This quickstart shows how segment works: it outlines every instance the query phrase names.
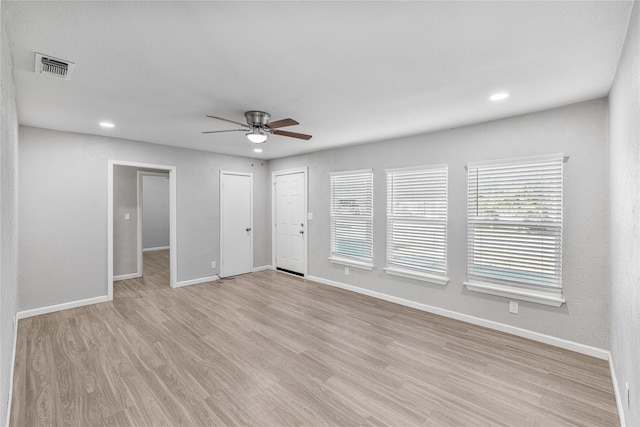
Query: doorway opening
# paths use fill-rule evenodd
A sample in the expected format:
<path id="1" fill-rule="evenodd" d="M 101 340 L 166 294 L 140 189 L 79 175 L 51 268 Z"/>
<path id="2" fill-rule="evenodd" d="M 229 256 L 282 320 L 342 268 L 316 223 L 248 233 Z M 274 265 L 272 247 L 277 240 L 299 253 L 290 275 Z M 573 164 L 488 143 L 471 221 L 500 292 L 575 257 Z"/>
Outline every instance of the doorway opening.
<path id="1" fill-rule="evenodd" d="M 148 273 L 157 275 L 156 280 L 161 280 L 174 288 L 177 282 L 176 187 L 176 166 L 109 160 L 108 169 L 108 211 L 107 216 L 108 226 L 107 246 L 108 262 L 108 299 L 113 300 L 113 280 L 127 280 L 139 278 Z M 152 250 L 143 252 L 145 245 L 145 224 L 154 226 L 158 232 L 154 235 L 147 236 L 147 248 Z M 148 208 L 146 213 L 154 213 L 154 218 L 145 220 L 145 189 L 148 196 L 154 196 L 155 200 L 147 198 Z M 164 213 L 152 212 L 154 202 Z M 145 270 L 145 257 L 150 259 Z M 158 242 L 165 242 L 161 246 Z"/>
<path id="2" fill-rule="evenodd" d="M 137 200 L 138 222 L 137 228 L 138 236 L 137 241 L 138 265 L 141 270 L 143 277 L 148 276 L 157 278 L 156 282 L 163 283 L 169 283 L 170 265 L 170 195 L 169 176 L 168 172 L 156 170 L 137 169 L 137 180 L 138 196 Z"/>

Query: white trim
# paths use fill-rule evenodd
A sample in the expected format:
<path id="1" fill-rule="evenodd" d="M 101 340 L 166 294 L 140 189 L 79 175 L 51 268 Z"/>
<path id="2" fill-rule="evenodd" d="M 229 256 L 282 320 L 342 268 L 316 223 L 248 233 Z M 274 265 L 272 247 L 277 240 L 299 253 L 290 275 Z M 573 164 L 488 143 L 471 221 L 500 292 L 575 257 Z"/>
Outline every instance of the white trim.
<path id="1" fill-rule="evenodd" d="M 75 308 L 106 302 L 112 299 L 106 295 L 74 301 L 53 305 L 21 311 L 17 312 L 17 318 L 21 319 L 60 311 Z"/>
<path id="2" fill-rule="evenodd" d="M 338 282 L 309 275 L 308 280 L 358 293 L 405 306 L 480 326 L 536 341 L 601 359 L 606 361 L 609 357 L 609 352 L 606 350 L 559 338 L 497 322 L 484 319 L 449 310 L 436 307 L 401 298 Z"/>
<path id="3" fill-rule="evenodd" d="M 147 252 L 163 250 L 170 249 L 170 246 L 162 246 L 160 247 L 144 248 L 143 247 L 142 252 Z"/>
<path id="4" fill-rule="evenodd" d="M 142 170 L 138 170 L 138 172 L 142 175 L 153 176 L 157 176 L 167 178 L 169 178 L 169 172 L 159 172 Z"/>
<path id="5" fill-rule="evenodd" d="M 406 269 L 393 266 L 387 266 L 382 269 L 388 274 L 411 279 L 423 281 L 439 285 L 446 286 L 449 281 L 449 277 L 432 274 L 426 272 L 422 272 L 414 270 Z"/>
<path id="6" fill-rule="evenodd" d="M 176 166 L 170 165 L 163 165 L 108 159 L 107 192 L 108 197 L 107 204 L 107 300 L 113 300 L 113 283 L 114 279 L 113 272 L 113 200 L 114 196 L 113 185 L 113 173 L 115 165 L 128 166 L 151 169 L 163 170 L 169 172 L 170 188 L 170 286 L 174 288 L 177 281 L 177 215 L 177 170 Z M 139 269 L 141 270 L 142 263 L 141 259 L 142 253 L 140 249 L 138 252 L 138 261 Z M 139 234 L 139 238 L 138 249 L 141 245 L 141 238 Z M 138 212 L 138 218 L 140 219 L 140 212 Z"/>
<path id="7" fill-rule="evenodd" d="M 541 290 L 518 288 L 511 286 L 501 285 L 490 283 L 465 281 L 463 283 L 467 289 L 471 291 L 495 295 L 507 298 L 515 299 L 552 306 L 559 307 L 567 301 L 558 292 L 552 292 Z"/>
<path id="8" fill-rule="evenodd" d="M 172 287 L 175 288 L 179 288 L 181 287 L 193 285 L 205 283 L 219 280 L 221 278 L 217 275 L 213 275 L 215 276 L 211 276 L 194 279 L 183 281 L 177 283 Z"/>
<path id="9" fill-rule="evenodd" d="M 170 286 L 174 286 L 178 281 L 178 276 L 177 261 L 178 257 L 177 244 L 177 170 L 175 166 L 171 166 L 169 177 L 170 181 Z"/>
<path id="10" fill-rule="evenodd" d="M 625 415 L 624 410 L 624 406 L 623 402 L 626 402 L 626 389 L 623 395 L 620 390 L 615 372 L 613 360 L 611 353 L 609 353 L 609 363 L 610 371 L 616 404 L 619 416 L 620 426 L 622 427 L 626 427 Z M 622 399 L 624 395 L 624 400 Z"/>
<path id="11" fill-rule="evenodd" d="M 346 266 L 363 269 L 368 270 L 373 270 L 374 264 L 367 262 L 359 261 L 335 256 L 331 256 L 328 258 L 331 263 L 344 265 Z"/>
<path id="12" fill-rule="evenodd" d="M 252 270 L 252 272 L 257 272 L 267 270 L 274 270 L 274 269 L 273 265 L 264 265 L 262 266 L 254 267 Z"/>
<path id="13" fill-rule="evenodd" d="M 138 272 L 134 273 L 115 276 L 113 278 L 113 282 L 118 281 L 131 279 L 143 277 L 141 276 L 143 275 Z"/>
<path id="14" fill-rule="evenodd" d="M 114 279 L 113 272 L 113 236 L 114 232 L 113 227 L 114 216 L 113 212 L 114 196 L 113 184 L 114 160 L 108 160 L 107 193 L 108 197 L 107 204 L 107 294 L 108 300 L 113 300 L 113 283 Z"/>
<path id="15" fill-rule="evenodd" d="M 17 345 L 18 323 L 18 318 L 17 313 L 13 317 L 14 331 L 13 352 L 12 350 L 11 364 L 9 376 L 9 386 L 7 403 L 6 418 L 6 427 L 10 427 L 11 410 L 12 402 L 12 394 L 13 388 L 16 354 Z"/>
<path id="16" fill-rule="evenodd" d="M 448 163 L 441 163 L 443 164 L 427 165 L 422 165 L 406 167 L 396 168 L 385 169 L 385 174 L 400 172 L 406 172 L 426 170 L 435 169 L 448 168 Z"/>
<path id="17" fill-rule="evenodd" d="M 294 168 L 283 170 L 273 171 L 272 173 L 272 177 L 278 175 L 286 175 L 304 172 L 305 173 L 307 172 L 308 168 L 309 167 L 301 167 L 299 168 Z"/>
<path id="18" fill-rule="evenodd" d="M 109 160 L 115 164 L 123 166 L 129 166 L 141 168 L 152 169 L 164 170 L 168 171 L 170 170 L 167 165 L 163 165 L 140 162 L 119 160 Z"/>
<path id="19" fill-rule="evenodd" d="M 272 172 L 271 181 L 271 200 L 272 210 L 271 214 L 272 222 L 271 227 L 272 229 L 272 263 L 270 267 L 275 270 L 277 267 L 276 253 L 277 255 L 277 240 L 274 236 L 276 236 L 276 193 L 274 190 L 277 176 L 303 173 L 304 181 L 304 210 L 305 216 L 303 221 L 306 226 L 305 251 L 304 255 L 305 259 L 304 263 L 305 267 L 303 272 L 301 272 L 306 278 L 308 274 L 308 250 L 310 234 L 309 232 L 308 205 L 308 167 L 300 167 L 302 168 L 297 168 L 275 171 Z"/>
<path id="20" fill-rule="evenodd" d="M 489 166 L 510 164 L 515 163 L 534 163 L 540 161 L 545 161 L 559 159 L 565 159 L 564 153 L 555 153 L 551 154 L 532 156 L 503 159 L 486 160 L 484 161 L 468 162 L 464 168 L 472 168 L 482 166 Z"/>
<path id="21" fill-rule="evenodd" d="M 137 193 L 136 195 L 137 207 L 136 205 L 137 213 L 137 259 L 138 271 L 142 277 L 143 267 L 143 263 L 142 222 L 142 210 L 143 186 L 141 172 L 140 170 L 137 170 L 136 179 L 137 179 L 136 188 Z"/>
<path id="22" fill-rule="evenodd" d="M 219 228 L 220 232 L 219 251 L 220 256 L 219 275 L 221 277 L 226 277 L 224 270 L 225 265 L 224 260 L 224 234 L 223 195 L 223 176 L 226 175 L 242 176 L 249 177 L 250 181 L 250 198 L 249 220 L 250 234 L 250 265 L 248 273 L 252 271 L 253 261 L 254 234 L 253 213 L 254 206 L 253 195 L 253 172 L 240 172 L 225 170 L 219 170 Z M 238 274 L 244 274 L 244 272 Z"/>
<path id="23" fill-rule="evenodd" d="M 352 175 L 362 174 L 373 173 L 373 169 L 360 169 L 358 170 L 350 170 L 331 172 L 330 171 L 329 176 Z"/>

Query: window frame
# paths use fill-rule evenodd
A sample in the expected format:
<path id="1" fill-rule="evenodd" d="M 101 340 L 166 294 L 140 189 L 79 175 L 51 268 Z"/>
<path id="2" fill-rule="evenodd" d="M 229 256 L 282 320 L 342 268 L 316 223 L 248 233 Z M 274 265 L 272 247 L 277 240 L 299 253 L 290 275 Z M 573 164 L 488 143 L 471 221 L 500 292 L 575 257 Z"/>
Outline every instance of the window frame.
<path id="1" fill-rule="evenodd" d="M 340 171 L 330 173 L 330 188 L 329 192 L 330 218 L 330 252 L 329 260 L 333 263 L 368 270 L 372 270 L 374 267 L 373 223 L 374 213 L 373 209 L 374 177 L 372 169 L 361 169 L 357 170 Z M 352 178 L 359 175 L 367 175 L 368 183 L 364 183 L 366 192 L 363 197 L 369 201 L 364 204 L 364 216 L 360 212 L 356 215 L 336 212 L 335 207 L 338 200 L 334 201 L 334 180 L 344 177 Z M 367 241 L 365 241 L 370 257 L 365 257 L 347 253 L 336 250 L 336 219 L 342 219 L 346 221 L 356 222 L 360 219 L 366 234 Z"/>
<path id="2" fill-rule="evenodd" d="M 384 269 L 387 274 L 418 280 L 440 285 L 445 285 L 449 283 L 448 267 L 448 164 L 435 164 L 391 169 L 385 170 L 387 187 L 386 248 L 386 265 Z M 442 240 L 438 241 L 438 231 L 425 231 L 414 243 L 421 250 L 428 252 L 429 240 L 442 245 L 441 253 L 438 249 L 432 250 L 433 256 L 422 258 L 423 261 L 436 258 L 439 251 L 443 258 L 444 268 L 440 269 L 421 266 L 413 260 L 402 262 L 394 256 L 394 244 L 403 240 L 403 236 L 394 239 L 394 223 L 410 223 L 421 226 L 442 227 Z M 424 215 L 402 214 L 394 210 L 397 204 L 401 202 L 397 197 L 399 193 L 412 190 L 410 181 L 417 180 L 423 180 L 417 183 L 415 191 L 420 192 L 426 186 L 430 187 L 435 192 L 444 190 L 443 196 L 422 195 L 422 197 L 416 196 L 423 203 L 436 203 L 425 210 Z M 440 215 L 442 205 L 444 205 L 444 215 Z M 396 189 L 396 182 L 400 188 Z"/>
<path id="3" fill-rule="evenodd" d="M 467 163 L 467 279 L 464 283 L 468 290 L 555 306 L 561 306 L 565 301 L 562 295 L 562 265 L 563 251 L 562 244 L 564 228 L 563 221 L 564 186 L 564 163 L 568 159 L 561 153 L 546 155 L 503 159 L 491 161 Z M 549 177 L 549 196 L 542 192 L 533 193 L 548 202 L 555 203 L 555 208 L 539 209 L 538 216 L 534 215 L 523 220 L 518 214 L 506 215 L 504 219 L 486 216 L 472 217 L 472 200 L 479 200 L 478 175 L 476 175 L 476 189 L 469 188 L 472 182 L 472 173 L 481 169 L 514 169 L 513 175 L 524 174 L 536 164 L 547 165 L 539 167 L 557 167 L 559 161 L 560 167 L 553 176 L 559 177 L 560 183 L 553 184 Z M 527 238 L 545 233 L 553 243 L 552 257 L 556 260 L 553 267 L 553 284 L 531 283 L 533 279 L 523 275 L 525 280 L 514 279 L 514 274 L 506 274 L 502 277 L 497 274 L 489 275 L 475 274 L 478 270 L 473 268 L 477 254 L 489 258 L 497 255 L 491 255 L 489 249 L 484 253 L 475 246 L 474 229 L 484 227 L 505 227 L 501 230 L 507 235 L 521 235 Z M 548 256 L 539 255 L 538 263 L 548 262 Z M 501 256 L 509 259 L 505 263 L 515 263 L 516 257 Z M 536 204 L 523 203 L 515 206 L 530 207 Z M 509 227 L 519 227 L 519 231 L 508 231 Z M 516 189 L 523 191 L 528 190 L 524 185 Z M 531 257 L 532 250 L 525 254 Z M 498 181 L 503 186 L 505 181 Z M 544 189 L 544 184 L 538 188 Z M 535 229 L 537 233 L 530 233 Z M 482 245 L 482 236 L 479 243 Z M 489 194 L 485 191 L 485 197 Z M 533 201 L 540 203 L 537 199 Z"/>

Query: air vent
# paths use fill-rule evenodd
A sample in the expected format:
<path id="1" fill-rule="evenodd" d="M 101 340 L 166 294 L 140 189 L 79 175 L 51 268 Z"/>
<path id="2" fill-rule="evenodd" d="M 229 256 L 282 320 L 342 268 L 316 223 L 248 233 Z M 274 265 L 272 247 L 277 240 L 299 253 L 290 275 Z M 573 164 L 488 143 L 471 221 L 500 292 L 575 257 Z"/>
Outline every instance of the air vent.
<path id="1" fill-rule="evenodd" d="M 38 74 L 47 75 L 67 80 L 69 80 L 75 64 L 72 62 L 37 53 L 35 54 L 35 72 Z"/>

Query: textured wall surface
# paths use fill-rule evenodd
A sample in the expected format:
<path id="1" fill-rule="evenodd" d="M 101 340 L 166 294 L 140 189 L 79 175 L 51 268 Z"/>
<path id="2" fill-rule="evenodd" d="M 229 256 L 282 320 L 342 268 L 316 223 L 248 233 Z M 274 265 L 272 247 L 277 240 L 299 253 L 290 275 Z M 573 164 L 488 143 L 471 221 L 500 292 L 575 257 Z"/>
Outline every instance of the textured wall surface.
<path id="1" fill-rule="evenodd" d="M 608 327 L 609 316 L 608 251 L 609 240 L 607 103 L 605 98 L 569 106 L 440 132 L 310 154 L 270 161 L 270 169 L 274 171 L 309 165 L 309 211 L 314 214 L 309 222 L 309 274 L 382 293 L 604 349 L 609 346 Z M 568 303 L 558 308 L 520 301 L 520 314 L 514 315 L 508 313 L 508 299 L 469 291 L 463 285 L 466 275 L 466 172 L 464 167 L 467 162 L 555 153 L 561 152 L 571 157 L 564 170 L 563 290 Z M 385 266 L 386 216 L 386 195 L 385 168 L 448 163 L 449 173 L 448 263 L 450 282 L 446 287 L 388 275 L 381 269 Z M 374 271 L 351 268 L 351 276 L 344 276 L 344 266 L 333 264 L 328 260 L 330 243 L 329 212 L 329 172 L 365 168 L 374 168 Z"/>
<path id="2" fill-rule="evenodd" d="M 17 186 L 18 182 L 18 123 L 16 110 L 15 91 L 12 69 L 12 59 L 10 55 L 8 41 L 3 27 L 1 31 L 1 67 L 0 74 L 1 96 L 1 110 L 0 119 L 1 133 L 0 156 L 0 425 L 4 425 L 8 410 L 8 401 L 12 355 L 14 350 L 14 339 L 13 318 L 16 312 L 17 292 L 18 216 L 17 204 L 18 200 Z"/>
<path id="3" fill-rule="evenodd" d="M 119 165 L 114 165 L 113 188 L 114 199 L 113 208 L 114 212 L 113 221 L 113 249 L 113 272 L 114 276 L 133 274 L 139 272 L 138 267 L 138 245 L 137 241 L 138 235 L 137 219 L 138 221 L 137 204 L 137 168 Z M 125 220 L 125 213 L 130 213 L 130 220 Z"/>
<path id="4" fill-rule="evenodd" d="M 640 5 L 636 2 L 632 11 L 625 44 L 609 98 L 610 109 L 611 233 L 611 276 L 610 281 L 612 289 L 611 310 L 611 352 L 627 426 L 640 426 L 640 85 Z M 626 381 L 630 387 L 630 406 L 627 408 Z"/>
<path id="5" fill-rule="evenodd" d="M 143 175 L 143 201 L 142 205 L 143 211 L 142 215 L 143 219 L 142 224 L 142 243 L 144 249 L 170 246 L 170 192 L 168 175 L 164 177 L 151 175 Z"/>
<path id="6" fill-rule="evenodd" d="M 254 179 L 254 266 L 269 264 L 270 254 L 267 238 L 267 211 L 261 207 L 268 205 L 267 162 L 252 162 L 251 159 L 112 138 L 47 130 L 21 126 L 20 131 L 19 158 L 20 199 L 19 218 L 21 228 L 18 306 L 20 310 L 30 309 L 107 295 L 107 169 L 108 159 L 177 166 L 177 266 L 178 282 L 218 274 L 210 266 L 211 261 L 219 260 L 219 173 L 220 169 L 252 172 Z"/>

